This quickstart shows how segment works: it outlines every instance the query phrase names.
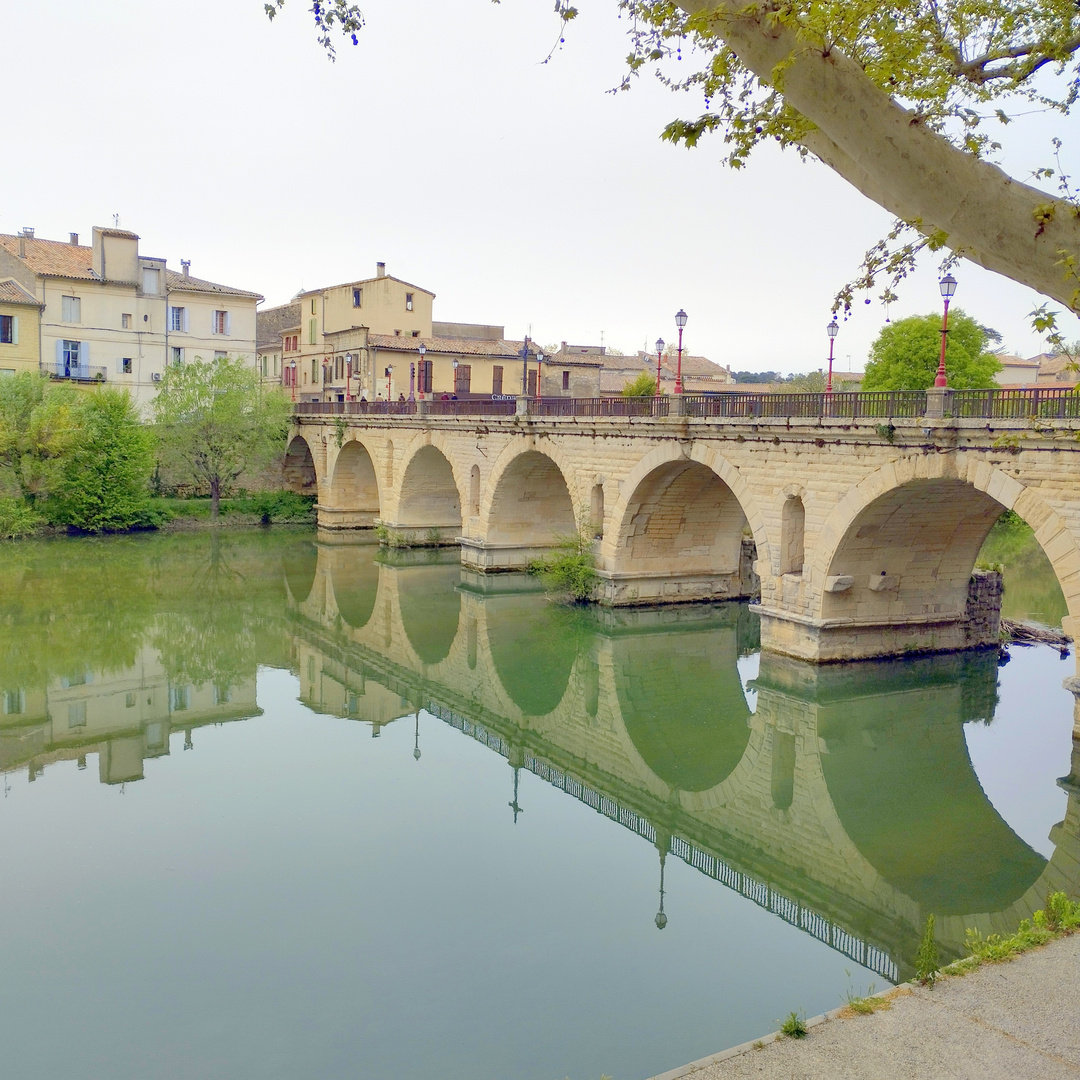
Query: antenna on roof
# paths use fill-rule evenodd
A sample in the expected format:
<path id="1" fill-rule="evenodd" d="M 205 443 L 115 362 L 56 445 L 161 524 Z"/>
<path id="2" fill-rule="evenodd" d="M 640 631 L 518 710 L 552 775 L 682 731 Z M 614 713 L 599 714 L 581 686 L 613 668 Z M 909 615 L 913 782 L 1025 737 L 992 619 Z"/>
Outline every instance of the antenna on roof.
<path id="1" fill-rule="evenodd" d="M 120 214 L 113 214 L 114 224 L 114 228 L 119 228 L 120 224 Z"/>

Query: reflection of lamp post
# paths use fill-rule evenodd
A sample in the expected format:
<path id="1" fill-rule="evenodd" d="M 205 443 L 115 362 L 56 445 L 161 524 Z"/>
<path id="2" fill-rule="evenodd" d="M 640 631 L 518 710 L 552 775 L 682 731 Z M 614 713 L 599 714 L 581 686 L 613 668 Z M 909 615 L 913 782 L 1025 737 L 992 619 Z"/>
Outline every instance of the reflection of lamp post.
<path id="1" fill-rule="evenodd" d="M 659 909 L 654 919 L 654 922 L 658 930 L 664 929 L 668 922 L 668 918 L 664 911 L 664 875 L 666 855 L 666 850 L 661 848 L 660 855 L 660 866 Z"/>
<path id="2" fill-rule="evenodd" d="M 416 761 L 420 761 L 421 753 L 418 743 L 419 739 L 419 710 L 417 710 L 416 717 L 415 738 L 413 756 Z"/>
<path id="3" fill-rule="evenodd" d="M 957 288 L 957 282 L 950 273 L 940 281 L 939 285 L 944 304 L 941 347 L 939 364 L 934 384 L 935 387 L 943 388 L 947 386 L 946 363 L 946 346 L 948 326 L 948 313 L 950 301 Z"/>
<path id="4" fill-rule="evenodd" d="M 684 310 L 680 309 L 675 318 L 679 333 L 677 371 L 676 376 L 675 393 L 681 395 L 683 392 L 681 373 L 681 360 L 683 345 L 683 331 L 688 319 L 687 315 Z"/>
<path id="5" fill-rule="evenodd" d="M 296 398 L 296 371 L 297 365 L 295 359 L 294 359 L 289 362 L 290 376 L 290 381 L 292 389 L 292 401 L 295 402 Z"/>
<path id="6" fill-rule="evenodd" d="M 827 395 L 832 393 L 832 381 L 834 354 L 834 347 L 835 339 L 839 331 L 839 327 L 834 316 L 827 327 L 827 331 L 830 341 L 829 363 L 826 390 Z"/>
<path id="7" fill-rule="evenodd" d="M 423 394 L 424 390 L 424 373 L 425 369 L 424 364 L 426 353 L 426 348 L 422 343 L 418 348 L 419 359 L 420 361 L 417 373 L 419 380 L 420 393 Z M 410 400 L 414 400 L 412 380 L 412 374 L 410 377 Z"/>
<path id="8" fill-rule="evenodd" d="M 516 825 L 518 814 L 524 810 L 518 803 L 519 775 L 519 767 L 514 765 L 513 770 L 514 781 L 513 794 L 513 801 L 509 805 L 513 812 L 514 816 L 514 822 Z"/>
<path id="9" fill-rule="evenodd" d="M 658 338 L 656 342 L 657 360 L 657 372 L 656 379 L 655 396 L 659 397 L 661 394 L 661 367 L 662 355 L 665 344 L 662 338 Z"/>

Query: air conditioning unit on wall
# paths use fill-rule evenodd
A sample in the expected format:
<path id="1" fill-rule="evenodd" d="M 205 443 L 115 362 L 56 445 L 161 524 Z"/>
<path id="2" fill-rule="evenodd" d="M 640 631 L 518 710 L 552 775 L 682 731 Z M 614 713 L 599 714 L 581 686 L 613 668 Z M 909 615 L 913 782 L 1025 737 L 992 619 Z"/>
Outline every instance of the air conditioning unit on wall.
<path id="1" fill-rule="evenodd" d="M 152 382 L 160 382 L 162 378 L 162 374 L 158 372 L 154 372 L 151 376 Z"/>

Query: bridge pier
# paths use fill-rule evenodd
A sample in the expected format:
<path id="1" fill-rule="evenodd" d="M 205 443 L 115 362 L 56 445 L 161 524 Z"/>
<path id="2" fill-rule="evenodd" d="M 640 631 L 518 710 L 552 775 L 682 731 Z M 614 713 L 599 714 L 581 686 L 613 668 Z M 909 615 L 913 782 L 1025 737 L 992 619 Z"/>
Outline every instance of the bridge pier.
<path id="1" fill-rule="evenodd" d="M 513 572 L 526 570 L 529 564 L 550 554 L 551 545 L 499 543 L 493 543 L 470 537 L 458 537 L 456 541 L 460 544 L 461 564 L 465 569 L 485 573 Z"/>

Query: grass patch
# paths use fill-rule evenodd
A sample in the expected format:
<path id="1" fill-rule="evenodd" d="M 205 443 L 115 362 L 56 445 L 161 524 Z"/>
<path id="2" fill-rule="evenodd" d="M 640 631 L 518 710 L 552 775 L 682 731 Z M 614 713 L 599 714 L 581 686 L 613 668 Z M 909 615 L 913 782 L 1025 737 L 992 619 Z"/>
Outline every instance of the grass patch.
<path id="1" fill-rule="evenodd" d="M 791 1011 L 780 1026 L 780 1033 L 784 1036 L 789 1038 L 800 1039 L 805 1037 L 808 1033 L 804 1015 Z"/>
<path id="2" fill-rule="evenodd" d="M 579 534 L 562 538 L 547 556 L 529 563 L 528 572 L 538 576 L 546 589 L 563 597 L 573 603 L 586 603 L 591 600 L 599 580 L 592 553 L 591 542 L 583 529 Z"/>

